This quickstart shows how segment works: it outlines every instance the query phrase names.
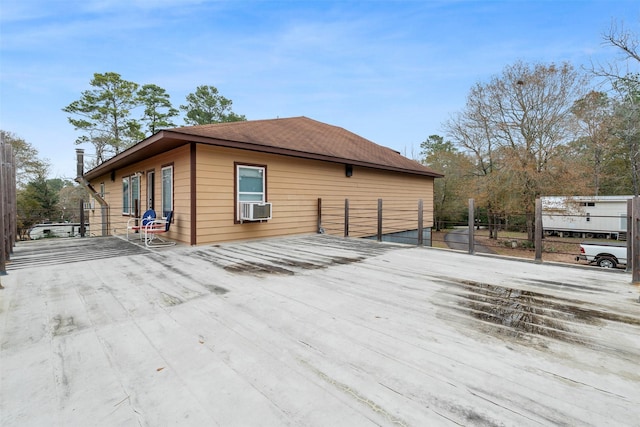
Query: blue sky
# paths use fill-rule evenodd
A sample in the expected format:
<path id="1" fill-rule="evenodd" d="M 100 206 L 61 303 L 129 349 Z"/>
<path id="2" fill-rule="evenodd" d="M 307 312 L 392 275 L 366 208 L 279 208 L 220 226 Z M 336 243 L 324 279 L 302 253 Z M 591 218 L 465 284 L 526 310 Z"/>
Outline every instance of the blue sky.
<path id="1" fill-rule="evenodd" d="M 612 21 L 624 21 L 626 27 L 640 34 L 640 3 L 636 0 L 556 1 L 395 1 L 93 0 L 0 0 L 0 128 L 27 140 L 52 164 L 51 176 L 71 179 L 75 174 L 75 132 L 62 109 L 88 90 L 94 73 L 118 72 L 124 79 L 141 84 L 153 83 L 167 90 L 176 108 L 200 85 L 212 85 L 233 102 L 233 111 L 250 119 L 303 116 L 342 127 L 411 157 L 418 156 L 420 143 L 432 134 L 443 134 L 442 123 L 463 107 L 469 90 L 475 83 L 484 82 L 518 60 L 547 63 L 568 61 L 577 67 L 614 61 L 621 55 L 601 42 Z M 185 125 L 181 116 L 175 124 Z"/>

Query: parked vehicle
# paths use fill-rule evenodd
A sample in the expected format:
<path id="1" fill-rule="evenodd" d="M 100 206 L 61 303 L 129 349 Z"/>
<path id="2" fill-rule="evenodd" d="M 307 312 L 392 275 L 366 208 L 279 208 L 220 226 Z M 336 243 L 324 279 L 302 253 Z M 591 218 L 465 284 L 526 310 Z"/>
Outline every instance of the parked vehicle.
<path id="1" fill-rule="evenodd" d="M 74 237 L 82 235 L 80 234 L 81 223 L 43 223 L 34 225 L 29 231 L 28 234 L 29 238 L 33 240 L 51 237 Z M 85 236 L 89 236 L 89 224 L 85 224 Z"/>
<path id="2" fill-rule="evenodd" d="M 618 196 L 553 196 L 541 197 L 544 235 L 551 236 L 588 238 L 606 238 L 618 240 L 626 240 L 627 232 L 627 201 L 633 197 L 629 195 L 622 195 Z"/>
<path id="3" fill-rule="evenodd" d="M 615 242 L 608 243 L 594 242 L 584 242 L 580 244 L 580 255 L 576 257 L 576 261 L 585 260 L 591 264 L 595 264 L 604 268 L 614 268 L 619 265 L 627 265 L 627 248 L 626 244 Z"/>

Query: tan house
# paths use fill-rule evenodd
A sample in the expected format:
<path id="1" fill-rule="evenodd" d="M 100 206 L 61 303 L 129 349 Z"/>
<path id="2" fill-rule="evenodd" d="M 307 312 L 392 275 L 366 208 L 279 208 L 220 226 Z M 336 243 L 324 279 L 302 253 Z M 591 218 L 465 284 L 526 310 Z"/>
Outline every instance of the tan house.
<path id="1" fill-rule="evenodd" d="M 173 217 L 168 238 L 191 245 L 208 244 L 215 242 L 319 232 L 319 199 L 324 210 L 330 205 L 343 206 L 346 198 L 354 206 L 375 207 L 378 199 L 384 199 L 385 209 L 414 209 L 420 199 L 424 205 L 424 227 L 430 227 L 433 219 L 433 180 L 442 175 L 388 148 L 376 144 L 344 129 L 303 117 L 224 123 L 162 130 L 83 174 L 80 149 L 78 180 L 89 188 L 98 202 L 88 215 L 92 231 L 103 229 L 103 235 L 125 233 L 127 221 L 149 208 L 165 217 L 171 210 Z M 415 227 L 415 221 L 404 224 L 401 218 L 394 225 L 394 230 Z"/>

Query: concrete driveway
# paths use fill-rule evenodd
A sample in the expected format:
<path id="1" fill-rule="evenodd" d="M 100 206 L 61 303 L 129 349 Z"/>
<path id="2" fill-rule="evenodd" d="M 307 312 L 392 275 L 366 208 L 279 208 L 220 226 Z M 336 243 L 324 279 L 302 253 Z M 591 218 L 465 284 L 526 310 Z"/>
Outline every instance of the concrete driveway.
<path id="1" fill-rule="evenodd" d="M 369 241 L 315 235 L 197 247 L 176 246 L 152 251 L 117 238 L 70 239 L 19 243 L 0 292 L 0 424 L 4 426 L 144 425 L 293 426 L 558 425 L 637 426 L 640 401 L 640 295 L 627 273 L 525 262 Z M 38 253 L 53 261 L 59 244 L 59 262 L 39 262 Z"/>
<path id="2" fill-rule="evenodd" d="M 454 229 L 445 234 L 444 238 L 445 242 L 450 249 L 459 250 L 468 252 L 469 244 L 469 230 L 466 226 L 465 228 Z M 486 246 L 476 243 L 474 245 L 474 252 L 477 253 L 492 254 L 496 252 Z"/>

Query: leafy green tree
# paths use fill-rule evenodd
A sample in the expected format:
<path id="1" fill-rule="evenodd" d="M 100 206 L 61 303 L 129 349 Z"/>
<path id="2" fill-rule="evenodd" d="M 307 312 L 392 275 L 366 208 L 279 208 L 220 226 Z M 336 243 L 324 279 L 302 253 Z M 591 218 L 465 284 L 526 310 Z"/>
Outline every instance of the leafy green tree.
<path id="1" fill-rule="evenodd" d="M 121 78 L 120 73 L 108 72 L 103 74 L 95 73 L 90 83 L 93 89 L 84 91 L 80 99 L 73 102 L 62 110 L 80 118 L 68 117 L 69 121 L 75 129 L 84 133 L 76 140 L 76 144 L 90 143 L 94 145 L 96 152 L 96 163 L 98 164 L 129 147 L 145 136 L 141 131 L 141 124 L 131 117 L 132 110 L 140 105 L 136 92 L 139 85 Z"/>
<path id="2" fill-rule="evenodd" d="M 153 135 L 156 131 L 177 126 L 170 119 L 179 115 L 179 111 L 171 106 L 170 95 L 162 88 L 153 84 L 146 84 L 140 88 L 137 94 L 139 101 L 144 107 L 144 113 L 141 120 L 145 125 L 146 130 L 149 135 Z"/>
<path id="3" fill-rule="evenodd" d="M 10 132 L 0 130 L 0 138 L 6 143 L 8 143 L 12 146 L 15 157 L 16 177 L 16 181 L 18 189 L 24 188 L 29 181 L 37 178 L 40 174 L 45 174 L 48 169 L 49 165 L 47 161 L 39 158 L 37 149 L 23 139 Z"/>
<path id="4" fill-rule="evenodd" d="M 469 157 L 457 149 L 452 142 L 444 140 L 443 136 L 431 135 L 421 143 L 421 154 L 424 164 L 444 174 L 443 178 L 436 179 L 434 183 L 434 221 L 437 232 L 451 224 L 462 221 L 467 213 L 466 200 L 470 183 L 473 177 L 474 166 Z"/>
<path id="5" fill-rule="evenodd" d="M 24 192 L 19 192 L 16 199 L 17 211 L 16 223 L 17 227 L 17 234 L 20 240 L 24 240 L 28 239 L 27 234 L 28 230 L 34 225 L 41 222 L 40 206 L 35 198 L 29 196 L 29 194 Z"/>
<path id="6" fill-rule="evenodd" d="M 187 104 L 179 106 L 185 113 L 185 122 L 189 125 L 198 125 L 228 122 L 245 121 L 247 117 L 234 113 L 231 109 L 232 105 L 232 101 L 219 94 L 218 89 L 213 86 L 202 85 L 196 88 L 195 93 L 190 93 L 186 98 Z"/>
<path id="7" fill-rule="evenodd" d="M 47 221 L 79 221 L 80 200 L 86 199 L 87 193 L 83 188 L 71 181 L 58 178 L 48 179 L 50 165 L 47 160 L 40 159 L 37 149 L 23 139 L 10 132 L 0 130 L 0 136 L 3 142 L 11 144 L 15 158 L 16 178 L 17 184 L 16 199 L 18 236 L 24 239 L 28 230 L 35 224 Z"/>
<path id="8" fill-rule="evenodd" d="M 426 158 L 433 155 L 437 153 L 448 152 L 456 152 L 458 151 L 454 144 L 450 141 L 445 141 L 443 137 L 439 135 L 430 135 L 427 139 L 420 144 L 421 151 L 421 155 Z"/>
<path id="9" fill-rule="evenodd" d="M 24 236 L 29 228 L 35 224 L 47 221 L 59 221 L 61 214 L 58 204 L 58 191 L 59 183 L 55 181 L 47 180 L 46 173 L 39 174 L 35 179 L 27 183 L 24 189 L 18 192 L 16 201 L 18 214 L 17 219 L 19 231 L 19 235 Z"/>
<path id="10" fill-rule="evenodd" d="M 74 222 L 80 222 L 80 216 L 81 202 L 87 201 L 90 197 L 85 189 L 73 182 L 68 180 L 61 181 L 63 182 L 53 184 L 52 186 L 61 186 L 58 192 L 58 209 L 61 214 L 61 218 L 63 221 Z"/>

